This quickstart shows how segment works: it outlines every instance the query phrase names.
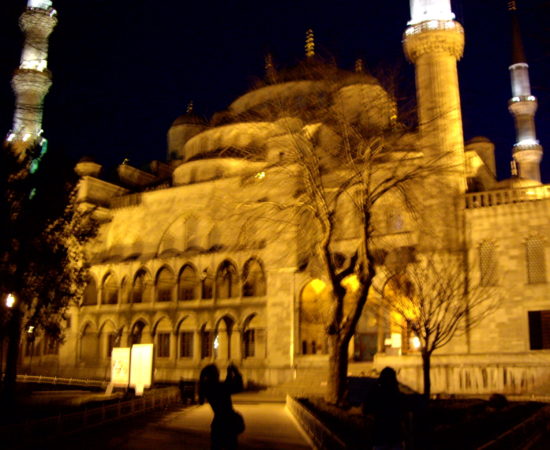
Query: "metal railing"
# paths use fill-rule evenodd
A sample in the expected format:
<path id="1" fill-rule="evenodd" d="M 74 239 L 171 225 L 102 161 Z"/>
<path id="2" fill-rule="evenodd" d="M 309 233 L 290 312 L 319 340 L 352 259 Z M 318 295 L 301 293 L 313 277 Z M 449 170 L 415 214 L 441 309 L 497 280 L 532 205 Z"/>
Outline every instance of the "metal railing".
<path id="1" fill-rule="evenodd" d="M 0 440 L 6 447 L 27 445 L 34 442 L 57 438 L 63 436 L 118 420 L 166 407 L 180 401 L 180 393 L 178 387 L 168 387 L 148 392 L 142 397 L 126 401 L 122 401 L 67 414 L 61 414 L 54 416 L 0 427 Z"/>
<path id="2" fill-rule="evenodd" d="M 21 375 L 17 375 L 17 382 L 26 383 L 52 384 L 55 385 L 65 385 L 89 387 L 93 387 L 106 388 L 109 382 L 104 380 L 90 379 L 72 378 L 56 377 L 37 375 L 27 375 L 23 374 Z"/>

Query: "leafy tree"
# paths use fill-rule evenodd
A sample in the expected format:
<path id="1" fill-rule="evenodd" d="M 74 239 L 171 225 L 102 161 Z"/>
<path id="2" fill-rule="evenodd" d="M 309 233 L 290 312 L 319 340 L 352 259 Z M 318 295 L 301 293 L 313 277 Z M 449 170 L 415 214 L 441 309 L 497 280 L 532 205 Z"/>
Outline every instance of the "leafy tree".
<path id="1" fill-rule="evenodd" d="M 464 253 L 452 253 L 442 250 L 438 252 L 426 252 L 419 255 L 416 261 L 410 263 L 401 270 L 389 275 L 382 291 L 382 304 L 388 310 L 396 314 L 401 320 L 404 328 L 418 338 L 420 345 L 419 349 L 422 359 L 424 396 L 429 397 L 431 392 L 431 381 L 430 377 L 431 357 L 434 352 L 448 344 L 452 339 L 464 334 L 475 326 L 495 309 L 498 293 L 495 287 L 481 281 L 477 283 L 469 277 Z"/>
<path id="2" fill-rule="evenodd" d="M 8 340 L 4 389 L 7 399 L 12 398 L 15 386 L 17 362 L 22 330 L 32 326 L 35 333 L 42 332 L 55 339 L 62 339 L 61 319 L 70 301 L 78 301 L 82 294 L 88 269 L 83 250 L 84 244 L 95 235 L 97 228 L 90 211 L 80 209 L 75 200 L 76 177 L 67 162 L 53 153 L 44 153 L 40 147 L 30 149 L 25 156 L 17 156 L 8 146 L 0 153 L 0 217 L 2 232 L 0 236 L 0 297 L 2 301 L 2 315 L 4 319 L 4 333 Z M 10 294 L 15 297 L 15 304 L 10 308 L 6 307 L 5 299 Z"/>

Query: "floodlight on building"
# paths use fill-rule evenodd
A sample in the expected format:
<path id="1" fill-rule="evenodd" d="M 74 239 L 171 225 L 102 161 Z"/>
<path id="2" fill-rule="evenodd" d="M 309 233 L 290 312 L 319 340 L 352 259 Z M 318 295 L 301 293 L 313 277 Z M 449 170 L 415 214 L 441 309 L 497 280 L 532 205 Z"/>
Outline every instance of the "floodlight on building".
<path id="1" fill-rule="evenodd" d="M 6 305 L 8 308 L 12 308 L 14 305 L 16 300 L 15 296 L 11 293 L 9 293 L 6 297 L 6 302 L 5 300 Z"/>
<path id="2" fill-rule="evenodd" d="M 420 349 L 421 345 L 420 339 L 416 336 L 415 336 L 411 338 L 411 346 L 416 350 Z"/>
<path id="3" fill-rule="evenodd" d="M 35 327 L 31 325 L 31 327 L 30 325 L 27 329 L 27 333 L 29 334 L 32 334 L 34 331 Z"/>
<path id="4" fill-rule="evenodd" d="M 214 349 L 216 349 L 216 351 L 219 347 L 219 337 L 217 334 L 214 340 L 213 345 Z"/>

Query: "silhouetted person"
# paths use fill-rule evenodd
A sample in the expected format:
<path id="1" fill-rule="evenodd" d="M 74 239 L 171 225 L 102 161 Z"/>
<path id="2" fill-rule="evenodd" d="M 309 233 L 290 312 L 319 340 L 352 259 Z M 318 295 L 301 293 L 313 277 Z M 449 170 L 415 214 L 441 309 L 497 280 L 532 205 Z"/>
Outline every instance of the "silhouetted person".
<path id="1" fill-rule="evenodd" d="M 404 396 L 399 390 L 395 369 L 387 367 L 381 371 L 376 386 L 369 392 L 363 405 L 363 414 L 373 414 L 374 418 L 373 437 L 373 450 L 401 450 L 403 447 L 403 423 L 405 408 Z"/>
<path id="2" fill-rule="evenodd" d="M 231 450 L 237 448 L 237 436 L 244 431 L 244 421 L 241 415 L 233 409 L 231 398 L 231 394 L 239 388 L 236 374 L 238 374 L 240 381 L 240 387 L 242 391 L 242 378 L 236 368 L 232 364 L 228 367 L 226 379 L 222 384 L 219 379 L 219 370 L 215 364 L 211 364 L 204 367 L 201 372 L 199 382 L 199 403 L 203 404 L 205 400 L 210 404 L 214 413 L 214 417 L 211 426 L 211 449 L 226 449 Z"/>

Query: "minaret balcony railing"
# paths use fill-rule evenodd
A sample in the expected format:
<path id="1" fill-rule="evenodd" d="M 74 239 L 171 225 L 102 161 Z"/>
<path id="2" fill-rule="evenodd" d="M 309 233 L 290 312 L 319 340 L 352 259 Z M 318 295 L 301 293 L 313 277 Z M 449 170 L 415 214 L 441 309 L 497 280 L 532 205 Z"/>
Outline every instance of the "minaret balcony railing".
<path id="1" fill-rule="evenodd" d="M 467 209 L 472 209 L 495 206 L 507 204 L 520 203 L 546 199 L 550 199 L 550 185 L 545 185 L 541 186 L 535 186 L 516 189 L 499 190 L 466 194 L 465 198 Z"/>
<path id="2" fill-rule="evenodd" d="M 18 68 L 14 70 L 13 75 L 24 75 L 28 74 L 31 76 L 40 75 L 38 76 L 43 76 L 50 80 L 52 79 L 52 72 L 48 69 L 44 69 L 40 70 L 25 68 Z"/>
<path id="3" fill-rule="evenodd" d="M 413 35 L 429 31 L 441 31 L 450 30 L 457 31 L 463 33 L 464 31 L 462 26 L 457 22 L 450 20 L 428 20 L 408 27 L 405 32 L 405 36 Z"/>

